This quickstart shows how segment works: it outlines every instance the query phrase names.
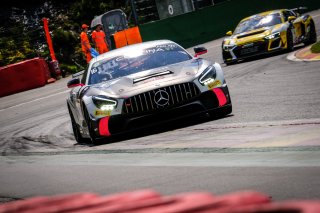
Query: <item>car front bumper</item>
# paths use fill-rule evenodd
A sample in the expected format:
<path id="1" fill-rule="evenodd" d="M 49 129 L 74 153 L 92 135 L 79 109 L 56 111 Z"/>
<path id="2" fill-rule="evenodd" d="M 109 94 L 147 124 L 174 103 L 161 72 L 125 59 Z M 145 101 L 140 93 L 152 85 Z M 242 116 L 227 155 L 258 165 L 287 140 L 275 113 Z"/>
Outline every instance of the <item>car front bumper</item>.
<path id="1" fill-rule="evenodd" d="M 231 99 L 229 93 L 227 85 L 221 87 L 201 93 L 200 95 L 180 104 L 173 105 L 169 107 L 160 109 L 145 113 L 141 112 L 139 113 L 114 115 L 106 117 L 93 121 L 95 135 L 97 138 L 109 136 L 127 132 L 146 127 L 171 121 L 180 119 L 185 117 L 194 116 L 203 113 L 226 107 L 231 106 Z"/>
<path id="2" fill-rule="evenodd" d="M 280 37 L 277 38 L 268 40 L 269 39 L 260 40 L 249 43 L 242 45 L 237 45 L 227 50 L 223 49 L 222 51 L 223 57 L 225 63 L 229 63 L 237 61 L 241 59 L 244 59 L 263 54 L 266 54 L 282 50 L 285 48 L 284 42 L 282 41 Z"/>

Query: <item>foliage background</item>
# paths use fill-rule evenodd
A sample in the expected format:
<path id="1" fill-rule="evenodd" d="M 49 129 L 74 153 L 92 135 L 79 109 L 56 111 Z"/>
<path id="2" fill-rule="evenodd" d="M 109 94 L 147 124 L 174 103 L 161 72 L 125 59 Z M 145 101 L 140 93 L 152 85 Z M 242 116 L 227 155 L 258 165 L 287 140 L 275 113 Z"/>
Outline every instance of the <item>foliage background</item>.
<path id="1" fill-rule="evenodd" d="M 130 4 L 128 0 L 57 0 L 53 1 L 47 0 L 35 0 L 23 1 L 11 0 L 8 2 L 4 3 L 0 9 L 0 67 L 35 57 L 43 57 L 49 61 L 51 60 L 44 33 L 42 18 L 44 17 L 49 18 L 49 28 L 56 56 L 61 66 L 61 68 L 68 72 L 76 72 L 87 64 L 81 51 L 80 38 L 81 26 L 84 22 L 89 25 L 94 17 L 113 9 L 120 8 L 126 12 L 130 11 Z"/>

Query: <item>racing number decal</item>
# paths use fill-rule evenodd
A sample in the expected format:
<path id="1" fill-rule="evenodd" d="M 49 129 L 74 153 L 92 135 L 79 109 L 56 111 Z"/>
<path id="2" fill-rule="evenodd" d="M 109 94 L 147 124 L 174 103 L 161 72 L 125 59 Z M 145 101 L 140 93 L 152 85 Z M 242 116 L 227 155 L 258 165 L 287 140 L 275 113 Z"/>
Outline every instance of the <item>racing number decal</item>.
<path id="1" fill-rule="evenodd" d="M 95 111 L 94 115 L 97 116 L 110 116 L 111 115 L 111 111 L 105 110 L 95 110 Z"/>
<path id="2" fill-rule="evenodd" d="M 216 80 L 212 82 L 207 85 L 208 89 L 210 89 L 210 90 L 217 87 L 221 86 L 222 84 L 220 80 Z"/>

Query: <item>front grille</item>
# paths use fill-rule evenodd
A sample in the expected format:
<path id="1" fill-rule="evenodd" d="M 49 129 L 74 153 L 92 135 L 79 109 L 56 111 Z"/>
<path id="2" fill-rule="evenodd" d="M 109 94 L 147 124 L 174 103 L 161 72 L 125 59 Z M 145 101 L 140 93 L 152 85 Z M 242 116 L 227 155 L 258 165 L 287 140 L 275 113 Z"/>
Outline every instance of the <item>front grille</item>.
<path id="1" fill-rule="evenodd" d="M 265 42 L 256 42 L 251 45 L 252 46 L 247 45 L 241 46 L 236 47 L 233 52 L 238 57 L 243 57 L 255 54 L 260 52 L 264 52 L 267 48 L 267 43 Z"/>
<path id="2" fill-rule="evenodd" d="M 199 95 L 200 91 L 194 83 L 189 82 L 187 83 L 178 84 L 156 89 L 143 93 L 130 97 L 124 100 L 122 111 L 123 114 L 127 114 L 145 112 L 166 108 L 175 105 L 180 104 L 189 100 Z"/>
<path id="3" fill-rule="evenodd" d="M 273 41 L 272 42 L 270 48 L 271 49 L 277 48 L 281 45 L 280 44 L 281 39 L 279 38 Z"/>

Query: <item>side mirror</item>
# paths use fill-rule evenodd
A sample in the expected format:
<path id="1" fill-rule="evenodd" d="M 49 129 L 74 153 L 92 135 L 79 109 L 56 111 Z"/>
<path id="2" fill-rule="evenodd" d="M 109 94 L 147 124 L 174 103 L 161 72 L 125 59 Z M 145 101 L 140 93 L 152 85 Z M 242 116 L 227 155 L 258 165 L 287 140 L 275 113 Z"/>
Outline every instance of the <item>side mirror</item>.
<path id="1" fill-rule="evenodd" d="M 203 54 L 207 53 L 207 49 L 204 47 L 195 47 L 194 50 L 195 54 L 194 57 L 196 57 Z"/>
<path id="2" fill-rule="evenodd" d="M 69 82 L 68 80 L 67 86 L 68 88 L 72 88 L 77 86 L 81 86 L 85 85 L 80 83 L 80 79 L 78 78 L 74 78 L 75 79 L 71 79 Z"/>
<path id="3" fill-rule="evenodd" d="M 233 34 L 232 31 L 228 31 L 226 34 L 227 36 L 231 36 Z"/>
<path id="4" fill-rule="evenodd" d="M 294 16 L 289 16 L 288 19 L 289 23 L 290 22 L 296 19 L 296 17 Z"/>

